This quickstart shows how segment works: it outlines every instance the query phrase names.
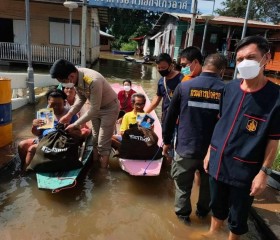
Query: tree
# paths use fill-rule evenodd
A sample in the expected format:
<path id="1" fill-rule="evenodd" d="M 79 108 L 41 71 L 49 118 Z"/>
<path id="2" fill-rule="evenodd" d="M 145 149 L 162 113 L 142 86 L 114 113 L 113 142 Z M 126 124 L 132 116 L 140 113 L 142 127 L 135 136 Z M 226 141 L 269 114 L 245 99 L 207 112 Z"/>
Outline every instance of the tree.
<path id="1" fill-rule="evenodd" d="M 152 28 L 153 24 L 158 20 L 159 16 L 157 13 L 141 10 L 135 10 L 115 8 L 108 9 L 109 21 L 109 33 L 115 36 L 115 40 L 112 45 L 113 48 L 120 49 L 122 43 L 128 43 L 132 37 L 136 37 L 146 35 L 148 31 Z"/>
<path id="2" fill-rule="evenodd" d="M 249 14 L 249 19 L 257 20 L 266 22 L 270 21 L 276 23 L 276 24 L 280 22 L 280 13 L 279 15 L 280 7 L 280 0 L 252 0 L 251 2 L 251 6 Z M 221 9 L 217 9 L 216 12 L 217 13 L 222 16 L 228 16 L 244 18 L 246 13 L 247 6 L 248 0 L 225 0 L 225 1 L 221 3 L 221 4 L 225 7 Z"/>

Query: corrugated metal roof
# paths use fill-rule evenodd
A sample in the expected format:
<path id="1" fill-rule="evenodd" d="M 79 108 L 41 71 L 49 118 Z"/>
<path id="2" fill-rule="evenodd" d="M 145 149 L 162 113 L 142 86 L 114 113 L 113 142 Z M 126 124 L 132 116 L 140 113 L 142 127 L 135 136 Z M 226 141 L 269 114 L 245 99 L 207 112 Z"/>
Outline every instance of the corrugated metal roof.
<path id="1" fill-rule="evenodd" d="M 101 36 L 102 36 L 109 38 L 113 38 L 111 39 L 116 38 L 114 36 L 100 30 L 99 32 Z"/>
<path id="2" fill-rule="evenodd" d="M 211 20 L 208 22 L 211 24 L 227 25 L 238 26 L 243 26 L 245 19 L 241 18 L 232 17 L 226 16 L 216 16 Z M 280 25 L 270 24 L 272 23 L 267 23 L 259 21 L 252 20 L 248 20 L 248 27 L 258 28 L 275 29 L 280 29 Z M 176 15 L 181 20 L 188 19 L 189 22 L 193 14 L 182 14 L 178 13 L 174 14 L 165 13 L 172 16 Z M 206 20 L 204 20 L 199 16 L 201 15 L 197 15 L 197 18 L 196 18 L 198 22 L 203 22 Z"/>

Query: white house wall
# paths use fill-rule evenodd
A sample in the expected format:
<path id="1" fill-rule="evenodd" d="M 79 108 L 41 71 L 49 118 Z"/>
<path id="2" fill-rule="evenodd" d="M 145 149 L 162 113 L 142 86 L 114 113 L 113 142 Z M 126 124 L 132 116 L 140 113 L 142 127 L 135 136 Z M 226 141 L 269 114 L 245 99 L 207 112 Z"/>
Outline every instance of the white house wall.
<path id="1" fill-rule="evenodd" d="M 169 19 L 166 23 L 161 29 L 162 34 L 161 34 L 157 37 L 154 39 L 155 43 L 154 51 L 153 55 L 157 56 L 161 53 L 167 53 L 171 55 L 173 58 L 174 50 L 175 38 L 177 37 L 175 36 L 176 30 L 176 21 L 173 19 Z M 172 37 L 170 38 L 170 35 L 173 34 L 174 36 L 173 42 L 172 42 Z M 169 41 L 170 40 L 171 40 L 171 42 Z"/>

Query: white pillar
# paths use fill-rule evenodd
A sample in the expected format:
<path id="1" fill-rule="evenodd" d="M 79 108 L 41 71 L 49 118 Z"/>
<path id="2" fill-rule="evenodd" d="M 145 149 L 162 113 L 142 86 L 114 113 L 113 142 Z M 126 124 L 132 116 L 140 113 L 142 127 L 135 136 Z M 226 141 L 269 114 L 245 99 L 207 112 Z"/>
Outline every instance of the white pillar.
<path id="1" fill-rule="evenodd" d="M 84 0 L 82 10 L 82 26 L 81 33 L 82 31 L 81 38 L 81 67 L 86 67 L 86 38 L 87 20 L 87 0 Z"/>
<path id="2" fill-rule="evenodd" d="M 195 28 L 195 22 L 197 10 L 197 0 L 192 0 L 192 17 L 190 26 L 188 32 L 188 46 L 192 46 L 193 45 L 193 41 Z"/>

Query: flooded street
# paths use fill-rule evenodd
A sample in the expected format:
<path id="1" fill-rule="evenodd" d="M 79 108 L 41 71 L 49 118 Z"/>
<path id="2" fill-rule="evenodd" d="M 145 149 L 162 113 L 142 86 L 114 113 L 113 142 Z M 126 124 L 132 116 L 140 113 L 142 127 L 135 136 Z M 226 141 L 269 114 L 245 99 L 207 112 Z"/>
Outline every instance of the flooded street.
<path id="1" fill-rule="evenodd" d="M 164 166 L 159 177 L 133 177 L 123 172 L 114 158 L 110 163 L 110 168 L 107 172 L 88 166 L 83 172 L 79 179 L 76 187 L 55 194 L 37 189 L 36 177 L 34 174 L 24 175 L 19 172 L 19 162 L 16 158 L 10 165 L 0 172 L 0 240 L 25 240 L 30 239 L 51 240 L 55 239 L 66 240 L 78 239 L 113 240 L 131 239 L 140 240 L 160 240 L 203 239 L 201 234 L 207 232 L 210 222 L 210 216 L 202 220 L 197 218 L 194 213 L 196 209 L 197 187 L 192 192 L 193 212 L 191 216 L 192 226 L 187 226 L 178 221 L 174 213 L 173 203 L 174 199 L 174 185 L 169 173 L 170 169 Z M 100 60 L 93 68 L 103 74 L 111 82 L 121 82 L 128 77 L 133 83 L 142 85 L 150 99 L 155 94 L 159 75 L 156 70 L 155 66 L 104 59 Z M 27 106 L 13 112 L 13 130 L 18 139 L 14 139 L 13 150 L 16 153 L 16 144 L 19 140 L 33 136 L 30 130 L 31 122 L 35 115 L 35 111 L 45 106 L 47 102 L 43 100 L 34 106 Z M 258 240 L 262 239 L 260 235 L 255 228 L 253 222 L 249 221 L 250 233 L 241 239 L 253 239 Z M 227 226 L 221 235 L 219 239 L 226 239 L 227 233 Z M 48 69 L 41 69 L 37 71 L 48 73 Z M 156 110 L 160 114 L 160 107 Z"/>

